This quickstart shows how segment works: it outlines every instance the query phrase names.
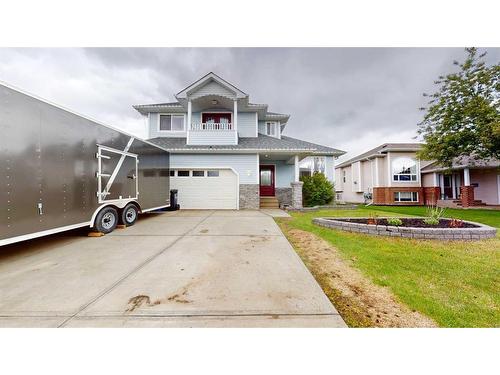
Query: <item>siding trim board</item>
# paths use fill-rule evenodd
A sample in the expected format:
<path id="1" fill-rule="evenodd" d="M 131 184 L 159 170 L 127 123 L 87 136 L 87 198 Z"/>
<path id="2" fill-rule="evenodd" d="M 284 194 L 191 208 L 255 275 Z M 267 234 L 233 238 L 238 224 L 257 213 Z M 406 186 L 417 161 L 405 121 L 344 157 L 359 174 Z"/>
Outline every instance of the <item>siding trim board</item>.
<path id="1" fill-rule="evenodd" d="M 258 184 L 258 154 L 224 154 L 216 153 L 210 154 L 206 152 L 204 153 L 179 153 L 171 154 L 170 163 L 170 169 L 194 168 L 195 167 L 199 169 L 207 168 L 211 166 L 228 167 L 234 169 L 239 176 L 239 184 Z"/>

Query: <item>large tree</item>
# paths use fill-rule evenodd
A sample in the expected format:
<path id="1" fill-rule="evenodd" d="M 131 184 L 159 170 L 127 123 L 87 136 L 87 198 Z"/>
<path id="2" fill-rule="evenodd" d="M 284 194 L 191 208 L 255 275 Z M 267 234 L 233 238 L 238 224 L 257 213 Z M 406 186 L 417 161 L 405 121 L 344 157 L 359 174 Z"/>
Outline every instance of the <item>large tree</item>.
<path id="1" fill-rule="evenodd" d="M 420 108 L 426 112 L 423 120 L 419 125 L 419 133 L 425 141 L 425 145 L 420 153 L 420 158 L 428 160 L 436 160 L 445 166 L 450 166 L 454 158 L 465 156 L 474 156 L 480 158 L 500 158 L 500 67 L 498 63 L 488 67 L 483 60 L 486 53 L 478 54 L 477 48 L 466 48 L 467 57 L 463 63 L 454 62 L 459 68 L 457 72 L 444 76 L 440 76 L 435 83 L 439 88 L 435 94 L 423 94 L 429 98 L 428 107 Z"/>

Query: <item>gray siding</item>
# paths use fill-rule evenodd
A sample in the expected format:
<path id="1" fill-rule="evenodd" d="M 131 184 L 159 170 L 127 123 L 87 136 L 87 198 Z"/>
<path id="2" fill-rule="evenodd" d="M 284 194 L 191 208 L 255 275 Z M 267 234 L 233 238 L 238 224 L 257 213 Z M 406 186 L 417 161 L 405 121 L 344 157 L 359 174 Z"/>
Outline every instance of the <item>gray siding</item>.
<path id="1" fill-rule="evenodd" d="M 196 131 L 192 130 L 189 134 L 189 145 L 233 145 L 237 144 L 236 132 L 234 130 L 222 131 Z"/>
<path id="2" fill-rule="evenodd" d="M 239 176 L 239 184 L 258 184 L 258 154 L 170 154 L 170 168 L 210 167 L 230 167 L 234 169 Z"/>
<path id="3" fill-rule="evenodd" d="M 275 172 L 276 174 L 276 187 L 278 188 L 291 187 L 290 183 L 294 180 L 295 169 L 294 164 L 288 164 L 284 161 L 276 161 L 274 162 L 276 170 Z"/>
<path id="4" fill-rule="evenodd" d="M 217 95 L 230 98 L 235 98 L 235 93 L 222 86 L 218 82 L 211 81 L 194 92 L 189 95 L 192 100 L 201 97 L 208 95 Z"/>
<path id="5" fill-rule="evenodd" d="M 201 112 L 192 112 L 192 120 L 191 118 L 192 123 L 201 123 Z"/>
<path id="6" fill-rule="evenodd" d="M 261 135 L 262 134 L 266 135 L 266 130 L 265 121 L 258 121 L 258 131 Z"/>
<path id="7" fill-rule="evenodd" d="M 253 112 L 238 112 L 237 124 L 238 128 L 238 133 L 240 137 L 257 137 L 257 113 Z"/>

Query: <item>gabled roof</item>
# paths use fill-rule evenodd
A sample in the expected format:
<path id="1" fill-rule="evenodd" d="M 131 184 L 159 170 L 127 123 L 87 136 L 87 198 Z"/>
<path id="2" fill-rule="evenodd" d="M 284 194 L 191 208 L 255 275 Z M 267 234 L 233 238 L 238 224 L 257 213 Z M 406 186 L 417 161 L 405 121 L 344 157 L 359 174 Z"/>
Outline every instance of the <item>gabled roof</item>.
<path id="1" fill-rule="evenodd" d="M 245 112 L 257 112 L 259 120 L 268 121 L 280 121 L 283 128 L 291 116 L 290 115 L 273 112 L 268 112 L 268 104 L 249 103 L 249 95 L 244 92 L 214 73 L 210 72 L 175 95 L 178 102 L 159 103 L 139 105 L 133 105 L 133 108 L 143 115 L 150 113 L 184 113 L 187 109 L 187 95 L 194 92 L 198 89 L 213 82 L 222 85 L 226 93 L 217 93 L 225 97 L 234 98 L 238 100 L 238 111 Z"/>
<path id="2" fill-rule="evenodd" d="M 350 159 L 339 164 L 336 168 L 340 168 L 348 166 L 353 163 L 358 161 L 367 159 L 371 158 L 384 156 L 388 152 L 398 151 L 402 152 L 407 151 L 407 152 L 418 151 L 422 147 L 422 143 L 385 143 L 357 156 Z"/>
<path id="3" fill-rule="evenodd" d="M 339 156 L 345 153 L 344 151 L 312 143 L 289 137 L 283 136 L 279 139 L 258 133 L 258 137 L 244 138 L 239 138 L 238 145 L 215 145 L 211 146 L 199 145 L 187 145 L 186 138 L 173 138 L 161 137 L 150 139 L 149 141 L 158 145 L 163 148 L 173 152 L 188 151 L 226 151 L 249 152 L 297 152 L 318 155 L 326 155 Z"/>
<path id="4" fill-rule="evenodd" d="M 188 94 L 203 86 L 209 82 L 214 81 L 228 89 L 233 92 L 234 92 L 237 98 L 247 98 L 249 95 L 242 91 L 216 74 L 212 72 L 210 72 L 198 80 L 188 86 L 175 95 L 177 99 L 186 98 Z"/>

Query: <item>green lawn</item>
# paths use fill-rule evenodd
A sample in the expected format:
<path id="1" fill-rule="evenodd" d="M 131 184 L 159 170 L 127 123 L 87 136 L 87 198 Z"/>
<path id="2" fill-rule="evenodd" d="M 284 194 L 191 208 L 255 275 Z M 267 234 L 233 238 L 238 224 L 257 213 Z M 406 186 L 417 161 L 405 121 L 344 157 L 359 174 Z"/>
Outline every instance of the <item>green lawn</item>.
<path id="1" fill-rule="evenodd" d="M 312 225 L 312 217 L 366 216 L 375 213 L 381 216 L 394 216 L 425 215 L 425 207 L 364 207 L 356 210 L 326 210 L 304 213 L 291 213 L 293 219 L 278 219 L 278 223 L 284 220 L 291 227 L 312 232 L 334 245 L 345 258 L 377 284 L 389 287 L 396 296 L 409 307 L 429 316 L 441 326 L 448 327 L 500 327 L 500 237 L 489 240 L 470 242 L 456 242 L 424 241 L 408 239 L 379 237 L 333 230 Z M 500 228 L 500 212 L 485 210 L 450 210 L 446 211 L 446 216 L 480 222 Z"/>

